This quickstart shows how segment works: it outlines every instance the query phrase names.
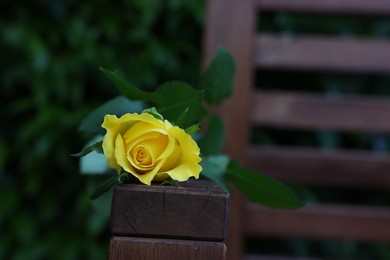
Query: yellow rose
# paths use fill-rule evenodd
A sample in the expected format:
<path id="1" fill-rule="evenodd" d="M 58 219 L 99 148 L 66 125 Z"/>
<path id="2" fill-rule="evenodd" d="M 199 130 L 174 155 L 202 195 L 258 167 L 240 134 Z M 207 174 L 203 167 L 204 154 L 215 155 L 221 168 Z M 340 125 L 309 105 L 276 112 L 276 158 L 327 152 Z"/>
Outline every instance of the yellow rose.
<path id="1" fill-rule="evenodd" d="M 103 141 L 103 150 L 109 166 L 120 172 L 122 169 L 136 177 L 144 184 L 150 185 L 152 181 L 160 181 L 170 177 L 175 180 L 184 181 L 191 177 L 198 178 L 202 169 L 199 163 L 201 159 L 199 156 L 200 150 L 195 141 L 182 129 L 176 126 L 172 126 L 167 120 L 162 121 L 147 113 L 138 114 L 136 113 L 131 114 L 127 113 L 118 119 L 115 115 L 106 115 L 102 125 L 107 131 Z"/>

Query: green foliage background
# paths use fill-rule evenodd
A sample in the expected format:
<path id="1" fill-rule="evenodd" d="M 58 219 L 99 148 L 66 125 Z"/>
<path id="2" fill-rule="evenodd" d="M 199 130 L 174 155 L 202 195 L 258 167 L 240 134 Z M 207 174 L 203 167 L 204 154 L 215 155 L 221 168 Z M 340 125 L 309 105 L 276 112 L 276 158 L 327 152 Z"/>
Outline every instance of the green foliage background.
<path id="1" fill-rule="evenodd" d="M 81 135 L 77 130 L 80 121 L 94 108 L 118 94 L 115 87 L 98 70 L 99 66 L 118 70 L 136 84 L 150 89 L 163 81 L 175 79 L 191 83 L 197 79 L 200 62 L 200 40 L 204 9 L 202 1 L 166 1 L 140 0 L 111 2 L 112 1 L 4 1 L 0 3 L 0 98 L 1 102 L 0 157 L 0 259 L 107 259 L 109 235 L 106 212 L 110 197 L 102 198 L 91 204 L 88 198 L 90 192 L 87 184 L 91 178 L 79 174 L 78 159 L 70 157 L 70 154 L 80 151 L 83 145 L 91 136 Z"/>

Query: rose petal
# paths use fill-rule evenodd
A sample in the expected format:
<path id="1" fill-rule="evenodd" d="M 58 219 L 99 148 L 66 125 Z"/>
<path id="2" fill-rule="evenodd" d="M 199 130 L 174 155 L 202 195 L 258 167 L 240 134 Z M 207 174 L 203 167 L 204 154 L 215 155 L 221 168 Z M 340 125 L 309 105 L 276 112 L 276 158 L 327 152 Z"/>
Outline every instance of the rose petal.
<path id="1" fill-rule="evenodd" d="M 181 149 L 181 155 L 179 160 L 176 166 L 171 170 L 165 172 L 172 178 L 179 181 L 184 181 L 191 177 L 199 178 L 199 175 L 202 169 L 202 167 L 198 164 L 201 160 L 200 155 L 200 150 L 196 142 L 192 138 L 191 136 L 187 134 L 184 130 L 176 126 L 169 129 L 169 133 L 175 137 L 178 142 Z"/>
<path id="2" fill-rule="evenodd" d="M 191 177 L 195 177 L 197 180 L 199 177 L 199 173 L 201 172 L 202 168 L 199 164 L 185 163 L 179 165 L 173 169 L 165 172 L 168 175 L 173 179 L 179 181 L 185 181 L 189 179 Z"/>
<path id="3" fill-rule="evenodd" d="M 158 132 L 154 131 L 155 132 L 147 132 L 140 136 L 134 139 L 129 143 L 126 144 L 126 150 L 131 152 L 128 152 L 128 159 L 132 165 L 134 167 L 138 169 L 144 171 L 150 171 L 152 166 L 153 168 L 155 164 L 160 158 L 162 153 L 166 147 L 168 142 L 168 138 L 166 134 L 166 130 Z M 136 151 L 140 146 L 147 150 L 151 157 L 151 161 L 149 165 L 144 164 L 140 164 L 134 156 Z M 164 134 L 160 132 L 165 132 Z M 129 133 L 130 131 L 126 132 Z M 153 129 L 156 130 L 156 128 Z"/>
<path id="4" fill-rule="evenodd" d="M 141 175 L 137 175 L 136 177 L 143 183 L 147 185 L 151 185 L 152 180 L 156 179 L 155 178 L 155 177 L 159 171 L 163 162 L 162 161 L 158 163 L 152 171 L 146 173 Z"/>
<path id="5" fill-rule="evenodd" d="M 172 135 L 168 134 L 167 137 L 167 144 L 163 147 L 165 148 L 164 150 L 159 156 L 156 160 L 162 160 L 168 157 L 174 152 L 175 148 L 176 141 L 175 139 Z"/>
<path id="6" fill-rule="evenodd" d="M 107 132 L 104 137 L 102 147 L 109 166 L 119 171 L 120 167 L 116 161 L 114 154 L 114 147 L 115 139 L 118 133 L 118 129 L 119 127 L 116 123 L 117 118 L 114 116 L 110 115 L 106 115 L 104 118 L 104 123 L 103 121 L 102 127 L 106 129 L 108 131 Z"/>
<path id="7" fill-rule="evenodd" d="M 181 162 L 186 163 L 198 163 L 202 160 L 199 156 L 200 152 L 200 150 L 197 144 L 192 138 L 191 136 L 187 134 L 184 130 L 176 126 L 173 126 L 169 131 L 169 133 L 173 135 L 179 143 L 180 146 L 182 151 Z"/>
<path id="8" fill-rule="evenodd" d="M 138 144 L 138 145 L 133 148 L 135 149 L 130 150 L 127 155 L 127 158 L 131 165 L 137 170 L 137 174 L 144 174 L 154 169 L 154 162 L 152 156 L 145 146 L 141 144 Z M 137 156 L 137 150 L 139 149 L 144 149 L 147 154 L 145 159 L 143 161 L 138 159 Z"/>
<path id="9" fill-rule="evenodd" d="M 166 158 L 165 157 L 164 162 L 160 170 L 162 172 L 168 171 L 175 167 L 181 155 L 181 149 L 177 142 L 174 139 L 174 149 L 172 153 Z"/>
<path id="10" fill-rule="evenodd" d="M 102 124 L 102 127 L 106 129 L 107 132 L 104 137 L 102 147 L 109 166 L 119 171 L 120 167 L 117 162 L 115 158 L 115 140 L 118 134 L 121 134 L 134 124 L 136 119 L 139 114 L 133 113 L 135 114 L 126 114 L 122 116 L 119 120 L 115 115 L 106 115 Z"/>
<path id="11" fill-rule="evenodd" d="M 123 168 L 123 170 L 134 175 L 136 172 L 132 166 L 131 166 L 129 161 L 127 159 L 127 152 L 126 152 L 122 136 L 118 134 L 115 141 L 115 157 L 119 166 Z"/>
<path id="12" fill-rule="evenodd" d="M 126 143 L 130 143 L 134 141 L 136 139 L 141 138 L 145 135 L 151 133 L 151 135 L 156 135 L 156 137 L 158 133 L 167 134 L 167 132 L 165 129 L 161 128 L 161 126 L 164 127 L 163 123 L 162 126 L 161 124 L 160 128 L 155 125 L 149 123 L 141 122 L 136 122 L 131 128 L 127 130 L 123 137 L 124 137 Z"/>
<path id="13" fill-rule="evenodd" d="M 148 169 L 153 166 L 153 159 L 151 154 L 147 147 L 141 143 L 136 146 L 132 151 L 128 152 L 128 156 L 127 154 L 128 159 L 129 159 L 135 163 L 131 166 L 133 166 L 140 169 L 148 168 Z"/>
<path id="14" fill-rule="evenodd" d="M 149 172 L 142 174 L 137 173 L 137 171 L 132 167 L 127 159 L 126 154 L 125 148 L 124 146 L 122 137 L 119 134 L 115 142 L 115 155 L 118 161 L 118 163 L 126 172 L 130 173 L 137 178 L 143 183 L 151 186 L 151 182 L 156 174 L 157 170 L 158 171 L 159 167 L 155 167 L 151 172 Z"/>
<path id="15" fill-rule="evenodd" d="M 168 143 L 168 139 L 167 135 L 160 134 L 158 138 L 146 140 L 141 143 L 148 149 L 148 150 L 152 156 L 154 162 L 160 159 L 161 155 L 164 151 L 166 148 Z"/>

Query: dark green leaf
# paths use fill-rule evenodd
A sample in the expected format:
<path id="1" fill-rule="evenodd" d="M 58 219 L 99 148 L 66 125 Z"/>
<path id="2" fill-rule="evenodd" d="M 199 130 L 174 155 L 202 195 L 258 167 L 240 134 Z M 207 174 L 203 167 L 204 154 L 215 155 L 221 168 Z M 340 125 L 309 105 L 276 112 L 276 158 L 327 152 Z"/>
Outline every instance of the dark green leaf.
<path id="1" fill-rule="evenodd" d="M 125 172 L 123 172 L 119 175 L 118 180 L 118 181 L 120 184 L 128 182 L 131 177 L 130 177 L 129 173 Z"/>
<path id="2" fill-rule="evenodd" d="M 220 154 L 223 144 L 225 133 L 225 128 L 223 122 L 221 118 L 217 116 L 213 116 L 211 117 L 210 117 L 207 123 L 207 129 L 203 137 L 202 137 L 198 143 L 201 150 L 202 155 L 207 156 Z"/>
<path id="3" fill-rule="evenodd" d="M 249 201 L 261 204 L 273 208 L 295 209 L 304 205 L 302 201 L 298 199 L 292 191 L 280 182 L 257 172 L 246 169 L 240 167 L 238 163 L 233 161 L 229 165 L 227 171 L 227 179 L 233 183 L 244 195 Z"/>
<path id="4" fill-rule="evenodd" d="M 112 175 L 114 176 L 111 176 L 102 184 L 96 189 L 96 191 L 91 194 L 90 199 L 93 200 L 97 198 L 101 195 L 109 190 L 115 185 L 119 183 L 118 180 L 118 176 L 116 175 Z"/>
<path id="5" fill-rule="evenodd" d="M 155 107 L 150 108 L 146 109 L 142 112 L 144 113 L 148 113 L 150 114 L 157 119 L 162 120 L 164 120 L 163 116 L 157 111 Z"/>
<path id="6" fill-rule="evenodd" d="M 185 132 L 190 135 L 192 135 L 196 133 L 200 130 L 199 124 L 195 124 L 185 129 Z"/>
<path id="7" fill-rule="evenodd" d="M 219 155 L 217 156 L 211 156 L 202 158 L 202 160 L 200 164 L 202 167 L 202 175 L 211 180 L 215 182 L 228 192 L 230 192 L 230 189 L 227 183 L 226 178 L 225 172 L 229 163 L 229 159 L 227 156 L 223 155 Z"/>
<path id="8" fill-rule="evenodd" d="M 184 128 L 185 126 L 186 121 L 189 109 L 188 106 L 180 115 L 177 120 L 176 123 L 176 125 L 180 127 L 180 128 Z"/>
<path id="9" fill-rule="evenodd" d="M 203 107 L 202 106 L 203 92 L 198 90 L 193 89 L 192 87 L 182 82 L 173 81 L 171 82 L 167 82 L 160 86 L 156 91 L 160 95 L 164 97 L 158 104 L 157 108 L 164 116 L 167 120 L 174 122 L 187 108 L 189 109 L 187 115 L 186 120 L 186 124 L 190 125 L 200 121 L 204 113 Z"/>
<path id="10" fill-rule="evenodd" d="M 235 68 L 234 60 L 231 54 L 223 48 L 219 48 L 215 57 L 206 70 L 201 76 L 198 88 L 205 91 L 205 98 L 208 103 L 213 105 L 217 105 L 221 103 L 224 99 L 228 98 L 231 94 L 233 89 L 233 79 Z"/>
<path id="11" fill-rule="evenodd" d="M 159 103 L 160 102 L 162 97 L 158 94 L 154 92 L 147 92 L 140 89 L 129 82 L 128 82 L 120 77 L 117 72 L 113 72 L 103 68 L 99 68 L 104 74 L 107 77 L 111 80 L 112 80 L 115 85 L 122 94 L 126 97 L 131 100 L 141 100 L 145 102 Z"/>
<path id="12" fill-rule="evenodd" d="M 120 96 L 111 100 L 100 106 L 91 113 L 84 119 L 79 127 L 79 131 L 85 131 L 94 132 L 102 135 L 106 132 L 101 126 L 105 115 L 109 114 L 113 115 L 120 116 L 127 113 L 135 113 L 133 112 L 141 113 L 144 108 L 144 104 L 139 101 L 131 101 L 122 96 Z"/>
<path id="13" fill-rule="evenodd" d="M 173 179 L 169 178 L 165 180 L 158 185 L 163 186 L 167 185 L 165 186 L 171 186 L 173 181 Z"/>
<path id="14" fill-rule="evenodd" d="M 82 157 L 86 155 L 95 150 L 101 152 L 102 150 L 102 142 L 104 141 L 100 141 L 98 142 L 97 142 L 84 148 L 81 152 L 73 154 L 71 154 L 71 156 L 76 157 Z"/>

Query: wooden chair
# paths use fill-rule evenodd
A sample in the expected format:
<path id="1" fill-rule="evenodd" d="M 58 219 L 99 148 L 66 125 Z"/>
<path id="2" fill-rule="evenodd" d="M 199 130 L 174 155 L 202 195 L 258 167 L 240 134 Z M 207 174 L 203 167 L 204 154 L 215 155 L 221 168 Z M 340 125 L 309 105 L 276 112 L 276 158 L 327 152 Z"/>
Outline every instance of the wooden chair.
<path id="1" fill-rule="evenodd" d="M 316 14 L 361 15 L 390 15 L 390 1 L 382 0 L 365 1 L 359 0 L 208 0 L 204 42 L 204 59 L 205 65 L 211 60 L 218 46 L 223 46 L 232 52 L 236 62 L 235 89 L 233 96 L 218 109 L 227 127 L 225 151 L 232 157 L 241 160 L 243 164 L 285 181 L 293 181 L 307 185 L 321 185 L 325 186 L 386 188 L 390 187 L 390 157 L 385 154 L 378 154 L 369 151 L 351 150 L 324 151 L 319 149 L 296 147 L 268 147 L 250 144 L 249 139 L 251 126 L 266 126 L 296 129 L 347 131 L 374 133 L 390 133 L 390 99 L 367 97 L 362 95 L 342 96 L 336 99 L 317 93 L 306 94 L 299 92 L 273 92 L 254 89 L 255 74 L 265 69 L 300 71 L 313 71 L 384 74 L 390 74 L 390 41 L 378 39 L 345 39 L 339 38 L 271 35 L 256 31 L 257 18 L 263 11 L 274 12 L 278 11 Z M 229 259 L 241 259 L 244 238 L 248 236 L 301 236 L 318 239 L 323 238 L 360 240 L 372 242 L 383 241 L 390 241 L 390 210 L 384 207 L 364 205 L 311 204 L 304 208 L 294 211 L 272 210 L 248 203 L 242 203 L 242 197 L 235 195 L 232 199 L 232 208 L 228 255 Z"/>

